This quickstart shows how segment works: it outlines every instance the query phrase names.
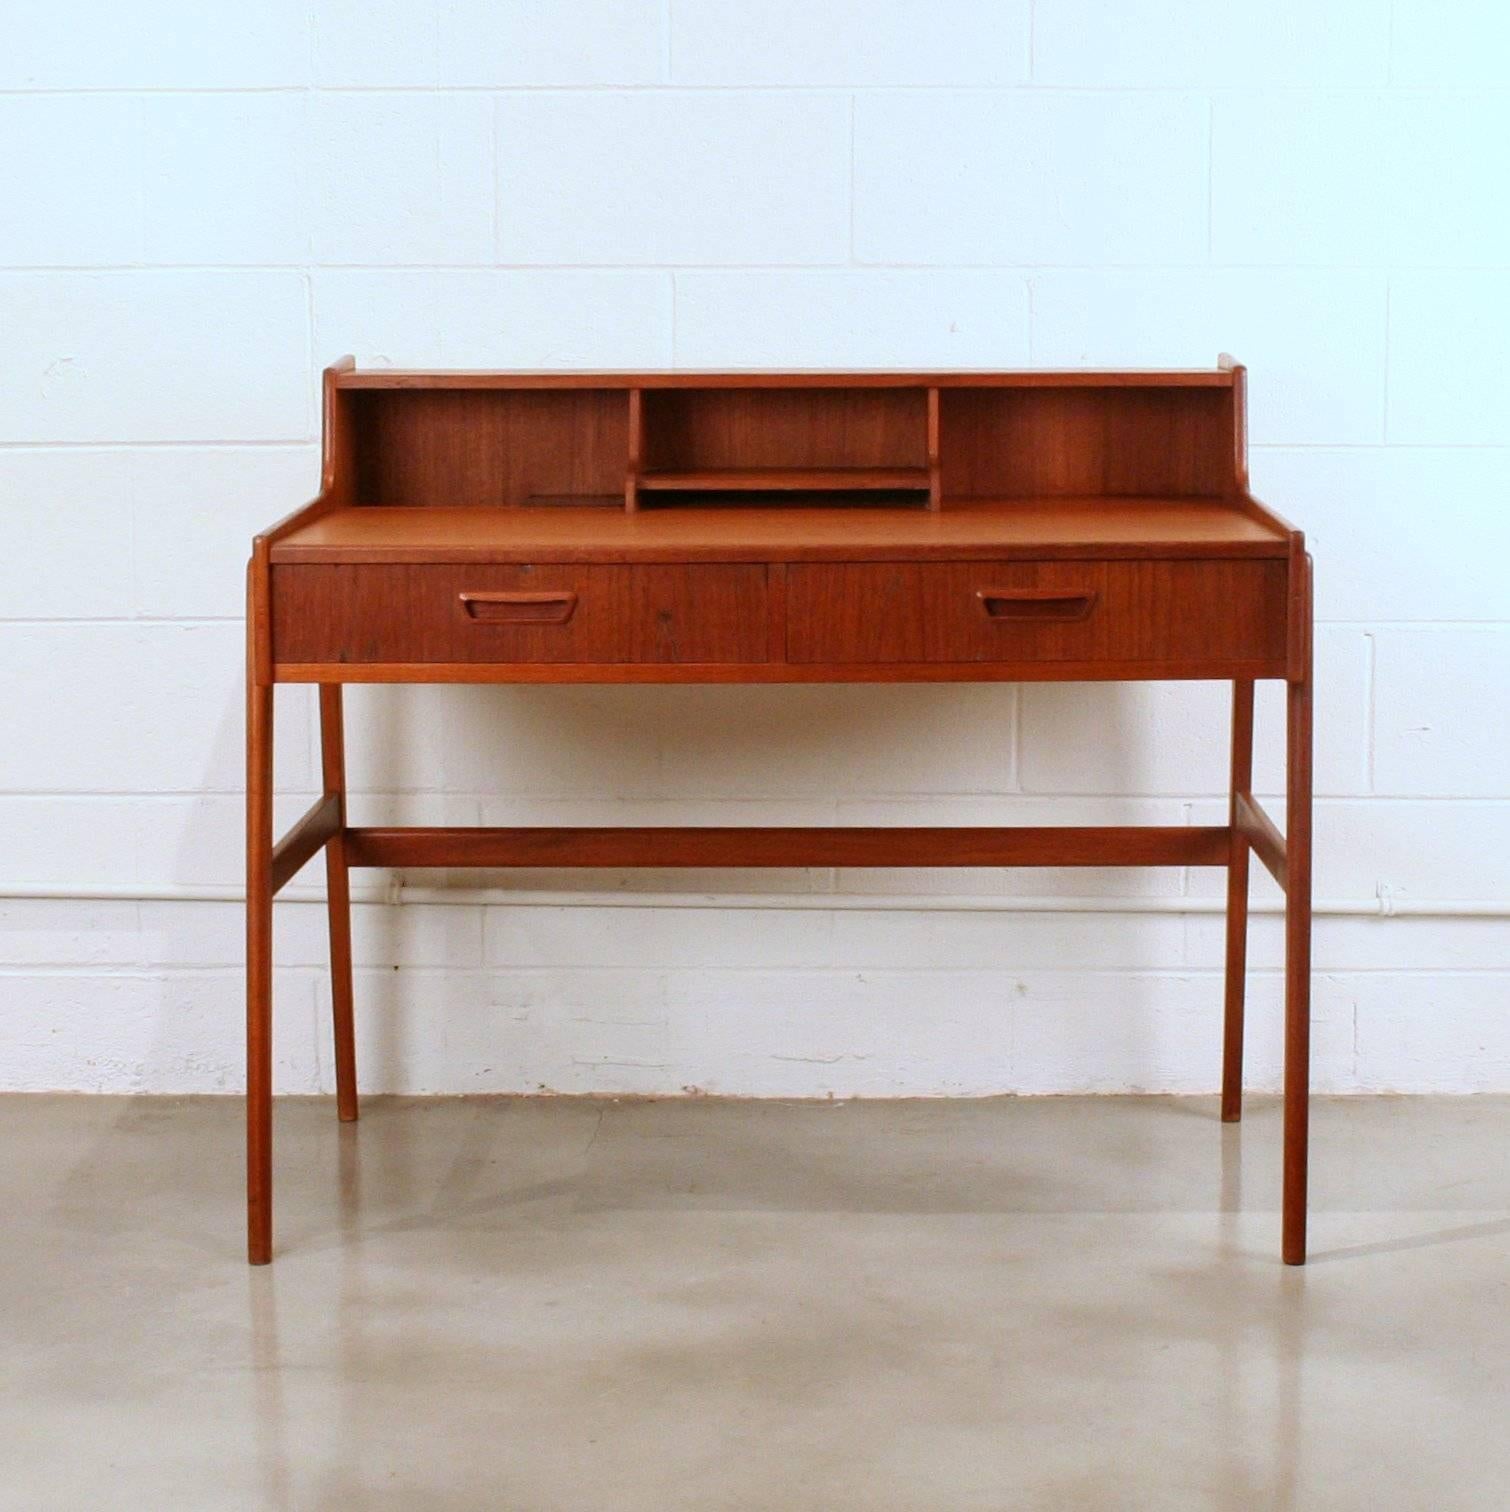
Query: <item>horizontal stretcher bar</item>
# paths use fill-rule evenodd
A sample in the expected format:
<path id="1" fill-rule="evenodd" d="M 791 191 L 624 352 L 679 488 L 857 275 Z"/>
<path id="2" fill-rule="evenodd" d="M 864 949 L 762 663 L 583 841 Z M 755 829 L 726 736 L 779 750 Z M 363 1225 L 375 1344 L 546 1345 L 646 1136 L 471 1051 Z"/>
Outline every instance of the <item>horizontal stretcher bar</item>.
<path id="1" fill-rule="evenodd" d="M 351 866 L 416 868 L 433 867 L 786 867 L 819 866 L 882 867 L 1228 865 L 1231 833 L 1228 827 L 899 827 L 346 828 L 346 859 Z"/>

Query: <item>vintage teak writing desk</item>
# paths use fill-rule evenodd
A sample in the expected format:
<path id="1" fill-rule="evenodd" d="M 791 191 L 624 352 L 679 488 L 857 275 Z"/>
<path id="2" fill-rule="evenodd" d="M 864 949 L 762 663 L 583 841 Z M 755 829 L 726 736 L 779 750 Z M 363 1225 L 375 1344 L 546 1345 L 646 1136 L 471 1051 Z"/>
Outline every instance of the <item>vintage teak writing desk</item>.
<path id="1" fill-rule="evenodd" d="M 255 539 L 249 573 L 247 873 L 249 1258 L 272 1257 L 271 926 L 273 896 L 323 847 L 327 874 L 338 1117 L 356 1119 L 349 867 L 1208 866 L 1228 869 L 1222 1118 L 1240 1116 L 1249 855 L 1255 852 L 1287 893 L 1282 1258 L 1305 1259 L 1310 963 L 1312 662 L 1311 570 L 1301 534 L 1257 504 L 1247 489 L 1244 370 L 1226 359 L 1210 371 L 501 373 L 358 371 L 347 358 L 324 373 L 323 479 L 317 499 Z M 1217 826 L 892 828 L 374 828 L 349 823 L 344 776 L 341 685 L 356 682 L 532 683 L 1011 681 L 1221 679 L 1233 687 L 1228 822 Z M 273 687 L 278 683 L 318 684 L 324 797 L 276 844 L 272 824 Z M 1283 836 L 1251 794 L 1254 680 L 1287 683 L 1288 831 Z"/>

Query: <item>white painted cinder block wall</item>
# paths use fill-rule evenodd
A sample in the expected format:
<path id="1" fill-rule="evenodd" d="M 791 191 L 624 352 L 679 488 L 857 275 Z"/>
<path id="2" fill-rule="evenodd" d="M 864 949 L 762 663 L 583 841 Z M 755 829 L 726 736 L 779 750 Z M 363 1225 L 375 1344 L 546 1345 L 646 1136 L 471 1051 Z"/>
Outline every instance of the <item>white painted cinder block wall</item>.
<path id="1" fill-rule="evenodd" d="M 172 0 L 81 8 L 23 0 L 8 9 L 0 65 L 0 685 L 0 1088 L 232 1092 L 240 1087 L 240 588 L 249 535 L 315 489 L 317 369 L 346 350 L 368 365 L 1209 364 L 1225 348 L 1251 364 L 1256 487 L 1313 536 L 1319 591 L 1317 1085 L 1332 1089 L 1510 1090 L 1510 758 L 1505 734 L 1510 675 L 1510 219 L 1504 194 L 1510 13 L 1498 0 L 804 0 L 271 1 L 230 8 Z M 369 1089 L 918 1094 L 1212 1088 L 1218 1065 L 1220 925 L 1215 875 L 1170 873 L 814 874 L 523 878 L 524 896 L 409 889 L 359 906 L 361 1074 Z M 1187 822 L 1219 817 L 1227 720 L 1220 687 L 358 690 L 349 695 L 358 812 L 450 822 Z M 278 920 L 278 1087 L 331 1087 L 317 876 Z M 1278 926 L 1271 912 L 1255 926 L 1251 1083 L 1278 1079 Z M 278 694 L 281 807 L 297 813 L 316 781 L 308 692 Z M 1279 719 L 1263 705 L 1261 786 L 1277 789 Z M 718 886 L 764 906 L 687 907 Z"/>

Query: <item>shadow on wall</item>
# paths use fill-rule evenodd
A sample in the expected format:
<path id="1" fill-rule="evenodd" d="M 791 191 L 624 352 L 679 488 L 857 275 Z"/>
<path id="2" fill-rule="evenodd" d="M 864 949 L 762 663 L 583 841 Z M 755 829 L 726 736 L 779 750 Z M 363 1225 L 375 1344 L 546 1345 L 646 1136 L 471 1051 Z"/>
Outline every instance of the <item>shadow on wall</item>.
<path id="1" fill-rule="evenodd" d="M 1026 797 L 1016 792 L 1018 689 L 991 685 L 360 688 L 348 690 L 348 746 L 356 821 L 509 824 L 751 823 L 829 824 L 1145 822 L 1145 806 L 1134 802 Z M 740 871 L 719 872 L 450 874 L 462 886 L 484 880 L 514 887 L 668 892 L 1118 892 L 1150 885 L 1150 873 Z M 447 1084 L 444 1047 L 407 1044 L 402 1003 L 413 982 L 388 971 L 368 980 L 383 1000 L 362 1058 L 381 1086 L 413 1085 L 418 1064 L 428 1063 L 427 1085 Z M 1099 733 L 1111 751 L 1128 750 L 1127 689 L 1111 684 L 1082 690 L 1100 707 Z M 464 1023 L 475 1014 L 479 980 L 453 972 L 443 984 L 426 979 Z M 381 960 L 402 961 L 398 912 L 380 914 Z M 550 1016 L 552 1005 L 526 1003 L 539 986 L 504 981 L 497 986 L 530 1017 Z M 1151 1068 L 1158 1052 L 1136 1035 L 1116 1037 L 1130 1064 Z M 1167 803 L 1147 822 L 1179 822 L 1178 804 Z M 1053 1064 L 1080 1057 L 1069 1042 L 1050 1053 Z M 815 972 L 812 1011 L 825 1012 L 824 988 Z M 1183 879 L 1165 872 L 1152 885 L 1175 892 Z M 563 985 L 562 1014 L 583 1011 Z M 640 957 L 619 962 L 625 971 L 644 970 Z M 625 1068 L 624 1090 L 638 1089 L 631 1068 Z M 423 883 L 443 886 L 446 876 L 429 872 Z M 1140 1024 L 1148 1010 L 1128 1006 Z"/>

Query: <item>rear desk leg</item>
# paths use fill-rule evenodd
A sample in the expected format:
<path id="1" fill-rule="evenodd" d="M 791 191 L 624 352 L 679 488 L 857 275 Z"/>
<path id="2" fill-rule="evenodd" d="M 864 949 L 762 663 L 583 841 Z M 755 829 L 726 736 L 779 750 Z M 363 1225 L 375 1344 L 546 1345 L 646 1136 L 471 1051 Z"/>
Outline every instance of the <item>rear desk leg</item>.
<path id="1" fill-rule="evenodd" d="M 326 844 L 327 899 L 330 951 L 330 974 L 338 1119 L 344 1122 L 354 1121 L 359 1117 L 355 1057 L 349 878 L 345 844 L 346 813 L 342 689 L 339 684 L 322 684 L 319 688 L 323 791 L 340 799 L 340 829 Z"/>
<path id="2" fill-rule="evenodd" d="M 1304 1264 L 1306 1253 L 1312 898 L 1312 770 L 1313 710 L 1311 562 L 1305 557 L 1300 632 L 1304 650 L 1287 686 L 1287 766 L 1284 1125 L 1282 1254 L 1286 1264 Z"/>
<path id="3" fill-rule="evenodd" d="M 249 663 L 247 682 L 246 886 L 247 1011 L 247 1139 L 248 1259 L 254 1265 L 269 1263 L 272 1253 L 272 1003 L 272 751 L 273 689 L 271 683 L 259 683 Z"/>
<path id="4" fill-rule="evenodd" d="M 1238 795 L 1251 792 L 1254 707 L 1254 684 L 1246 679 L 1233 682 L 1231 781 L 1228 822 L 1232 832 L 1228 869 L 1226 920 L 1225 991 L 1221 1113 L 1223 1122 L 1236 1122 L 1241 1118 L 1249 883 L 1250 844 L 1238 828 Z"/>

